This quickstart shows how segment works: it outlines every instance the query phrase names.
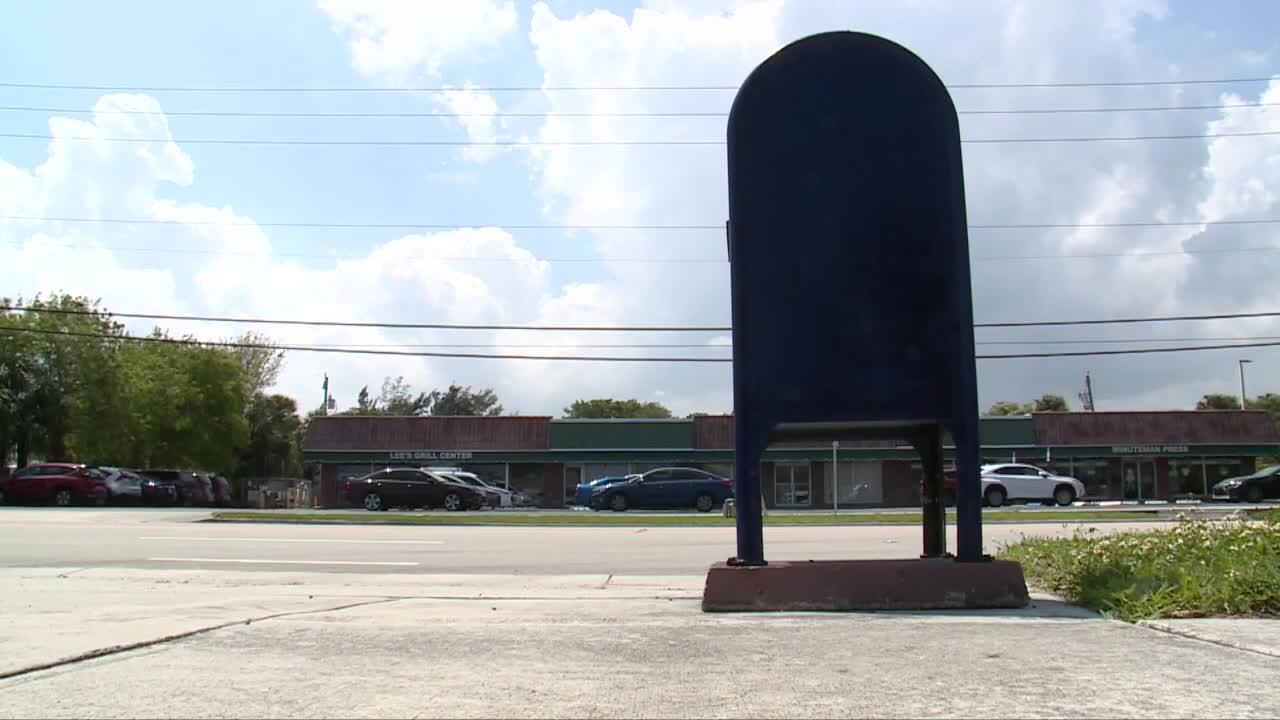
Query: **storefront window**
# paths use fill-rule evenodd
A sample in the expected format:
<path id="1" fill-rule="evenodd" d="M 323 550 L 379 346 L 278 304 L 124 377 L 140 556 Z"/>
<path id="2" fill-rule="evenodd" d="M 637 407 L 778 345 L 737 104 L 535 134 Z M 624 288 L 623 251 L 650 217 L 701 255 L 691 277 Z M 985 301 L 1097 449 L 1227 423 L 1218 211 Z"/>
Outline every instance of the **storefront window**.
<path id="1" fill-rule="evenodd" d="M 506 486 L 506 464 L 498 463 L 472 464 L 469 463 L 462 466 L 463 470 L 473 473 L 482 479 L 485 483 L 496 487 L 503 488 Z"/>
<path id="2" fill-rule="evenodd" d="M 733 463 L 702 463 L 695 466 L 700 469 L 726 479 L 733 479 Z"/>
<path id="3" fill-rule="evenodd" d="M 811 490 L 810 469 L 808 463 L 779 463 L 774 465 L 775 493 L 775 505 L 779 507 L 808 507 L 811 503 Z"/>
<path id="4" fill-rule="evenodd" d="M 544 470 L 542 464 L 518 463 L 511 463 L 509 475 L 510 483 L 510 490 L 521 493 L 529 498 L 532 505 L 541 507 L 543 503 L 544 489 Z"/>
<path id="5" fill-rule="evenodd" d="M 1205 495 L 1203 461 L 1199 458 L 1178 458 L 1169 460 L 1169 487 L 1172 495 Z"/>
<path id="6" fill-rule="evenodd" d="M 1245 461 L 1239 458 L 1206 458 L 1205 467 L 1210 489 L 1216 483 L 1228 478 L 1241 476 L 1247 474 Z"/>
<path id="7" fill-rule="evenodd" d="M 589 463 L 584 466 L 583 482 L 587 482 L 606 477 L 618 477 L 627 475 L 629 472 L 629 467 L 628 463 L 623 462 L 619 463 Z"/>
<path id="8" fill-rule="evenodd" d="M 838 468 L 838 479 L 839 493 L 837 500 L 839 504 L 860 505 L 883 503 L 882 463 L 878 461 L 858 461 L 856 462 L 840 462 Z M 836 497 L 833 491 L 833 474 L 831 470 L 832 463 L 824 463 L 825 498 Z"/>
<path id="9" fill-rule="evenodd" d="M 1074 459 L 1071 464 L 1071 470 L 1069 474 L 1084 484 L 1087 497 L 1104 497 L 1108 496 L 1109 467 L 1107 461 L 1094 459 Z"/>

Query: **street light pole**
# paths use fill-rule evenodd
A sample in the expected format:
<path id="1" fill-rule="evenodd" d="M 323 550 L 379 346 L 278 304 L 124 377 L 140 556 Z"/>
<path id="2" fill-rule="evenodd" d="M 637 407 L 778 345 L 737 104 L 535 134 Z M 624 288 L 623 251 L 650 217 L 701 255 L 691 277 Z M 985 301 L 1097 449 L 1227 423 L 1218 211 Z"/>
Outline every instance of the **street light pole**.
<path id="1" fill-rule="evenodd" d="M 839 441 L 832 441 L 832 491 L 833 515 L 838 515 L 839 478 L 838 467 L 838 453 Z"/>
<path id="2" fill-rule="evenodd" d="M 1238 362 L 1239 366 L 1241 399 L 1241 410 L 1247 410 L 1247 398 L 1245 382 L 1245 373 L 1244 368 L 1245 364 L 1251 363 L 1251 360 L 1245 359 L 1240 359 Z"/>

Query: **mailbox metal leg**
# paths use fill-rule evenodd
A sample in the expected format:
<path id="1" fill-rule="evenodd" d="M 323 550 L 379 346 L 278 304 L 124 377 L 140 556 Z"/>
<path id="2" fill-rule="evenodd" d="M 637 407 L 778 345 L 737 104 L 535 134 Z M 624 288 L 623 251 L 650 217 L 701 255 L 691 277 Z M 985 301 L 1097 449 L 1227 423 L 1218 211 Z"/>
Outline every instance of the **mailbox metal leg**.
<path id="1" fill-rule="evenodd" d="M 988 559 L 983 555 L 980 470 L 976 426 L 976 420 L 973 425 L 959 424 L 951 429 L 955 445 L 955 461 L 958 487 L 956 501 L 957 527 L 957 560 L 964 562 L 974 562 Z"/>
<path id="2" fill-rule="evenodd" d="M 750 566 L 765 566 L 763 546 L 762 494 L 759 459 L 740 459 L 735 467 L 735 488 L 737 555 L 729 561 L 731 565 Z"/>
<path id="3" fill-rule="evenodd" d="M 943 461 L 941 427 L 930 432 L 918 441 L 917 448 L 922 460 L 923 485 L 922 513 L 923 547 L 922 558 L 940 558 L 946 556 L 945 515 Z"/>

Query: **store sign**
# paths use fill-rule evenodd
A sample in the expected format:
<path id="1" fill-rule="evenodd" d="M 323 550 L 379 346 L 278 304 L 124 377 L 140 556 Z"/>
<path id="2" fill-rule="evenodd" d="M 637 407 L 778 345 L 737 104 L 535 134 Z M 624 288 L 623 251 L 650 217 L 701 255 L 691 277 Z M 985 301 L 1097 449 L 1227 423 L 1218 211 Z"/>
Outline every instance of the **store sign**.
<path id="1" fill-rule="evenodd" d="M 1112 454 L 1121 455 L 1148 455 L 1171 454 L 1184 454 L 1190 451 L 1188 445 L 1130 445 L 1126 446 L 1113 446 L 1111 449 Z"/>
<path id="2" fill-rule="evenodd" d="M 472 451 L 448 451 L 418 450 L 416 451 L 396 451 L 389 453 L 389 460 L 437 461 L 471 460 L 472 456 Z"/>

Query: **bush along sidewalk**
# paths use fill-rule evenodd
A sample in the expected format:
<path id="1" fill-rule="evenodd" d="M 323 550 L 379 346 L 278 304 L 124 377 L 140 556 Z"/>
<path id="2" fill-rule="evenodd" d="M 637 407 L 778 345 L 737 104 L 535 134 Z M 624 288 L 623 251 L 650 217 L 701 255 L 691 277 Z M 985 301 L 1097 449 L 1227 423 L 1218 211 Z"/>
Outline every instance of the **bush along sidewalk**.
<path id="1" fill-rule="evenodd" d="M 1077 604 L 1129 621 L 1157 618 L 1220 616 L 1280 616 L 1280 514 L 1273 512 L 1263 522 L 1182 520 L 1172 528 L 1149 531 L 1134 531 L 1099 537 L 1090 532 L 1077 532 L 1072 538 L 1026 538 L 1005 548 L 999 556 L 1021 563 L 1031 583 Z"/>

